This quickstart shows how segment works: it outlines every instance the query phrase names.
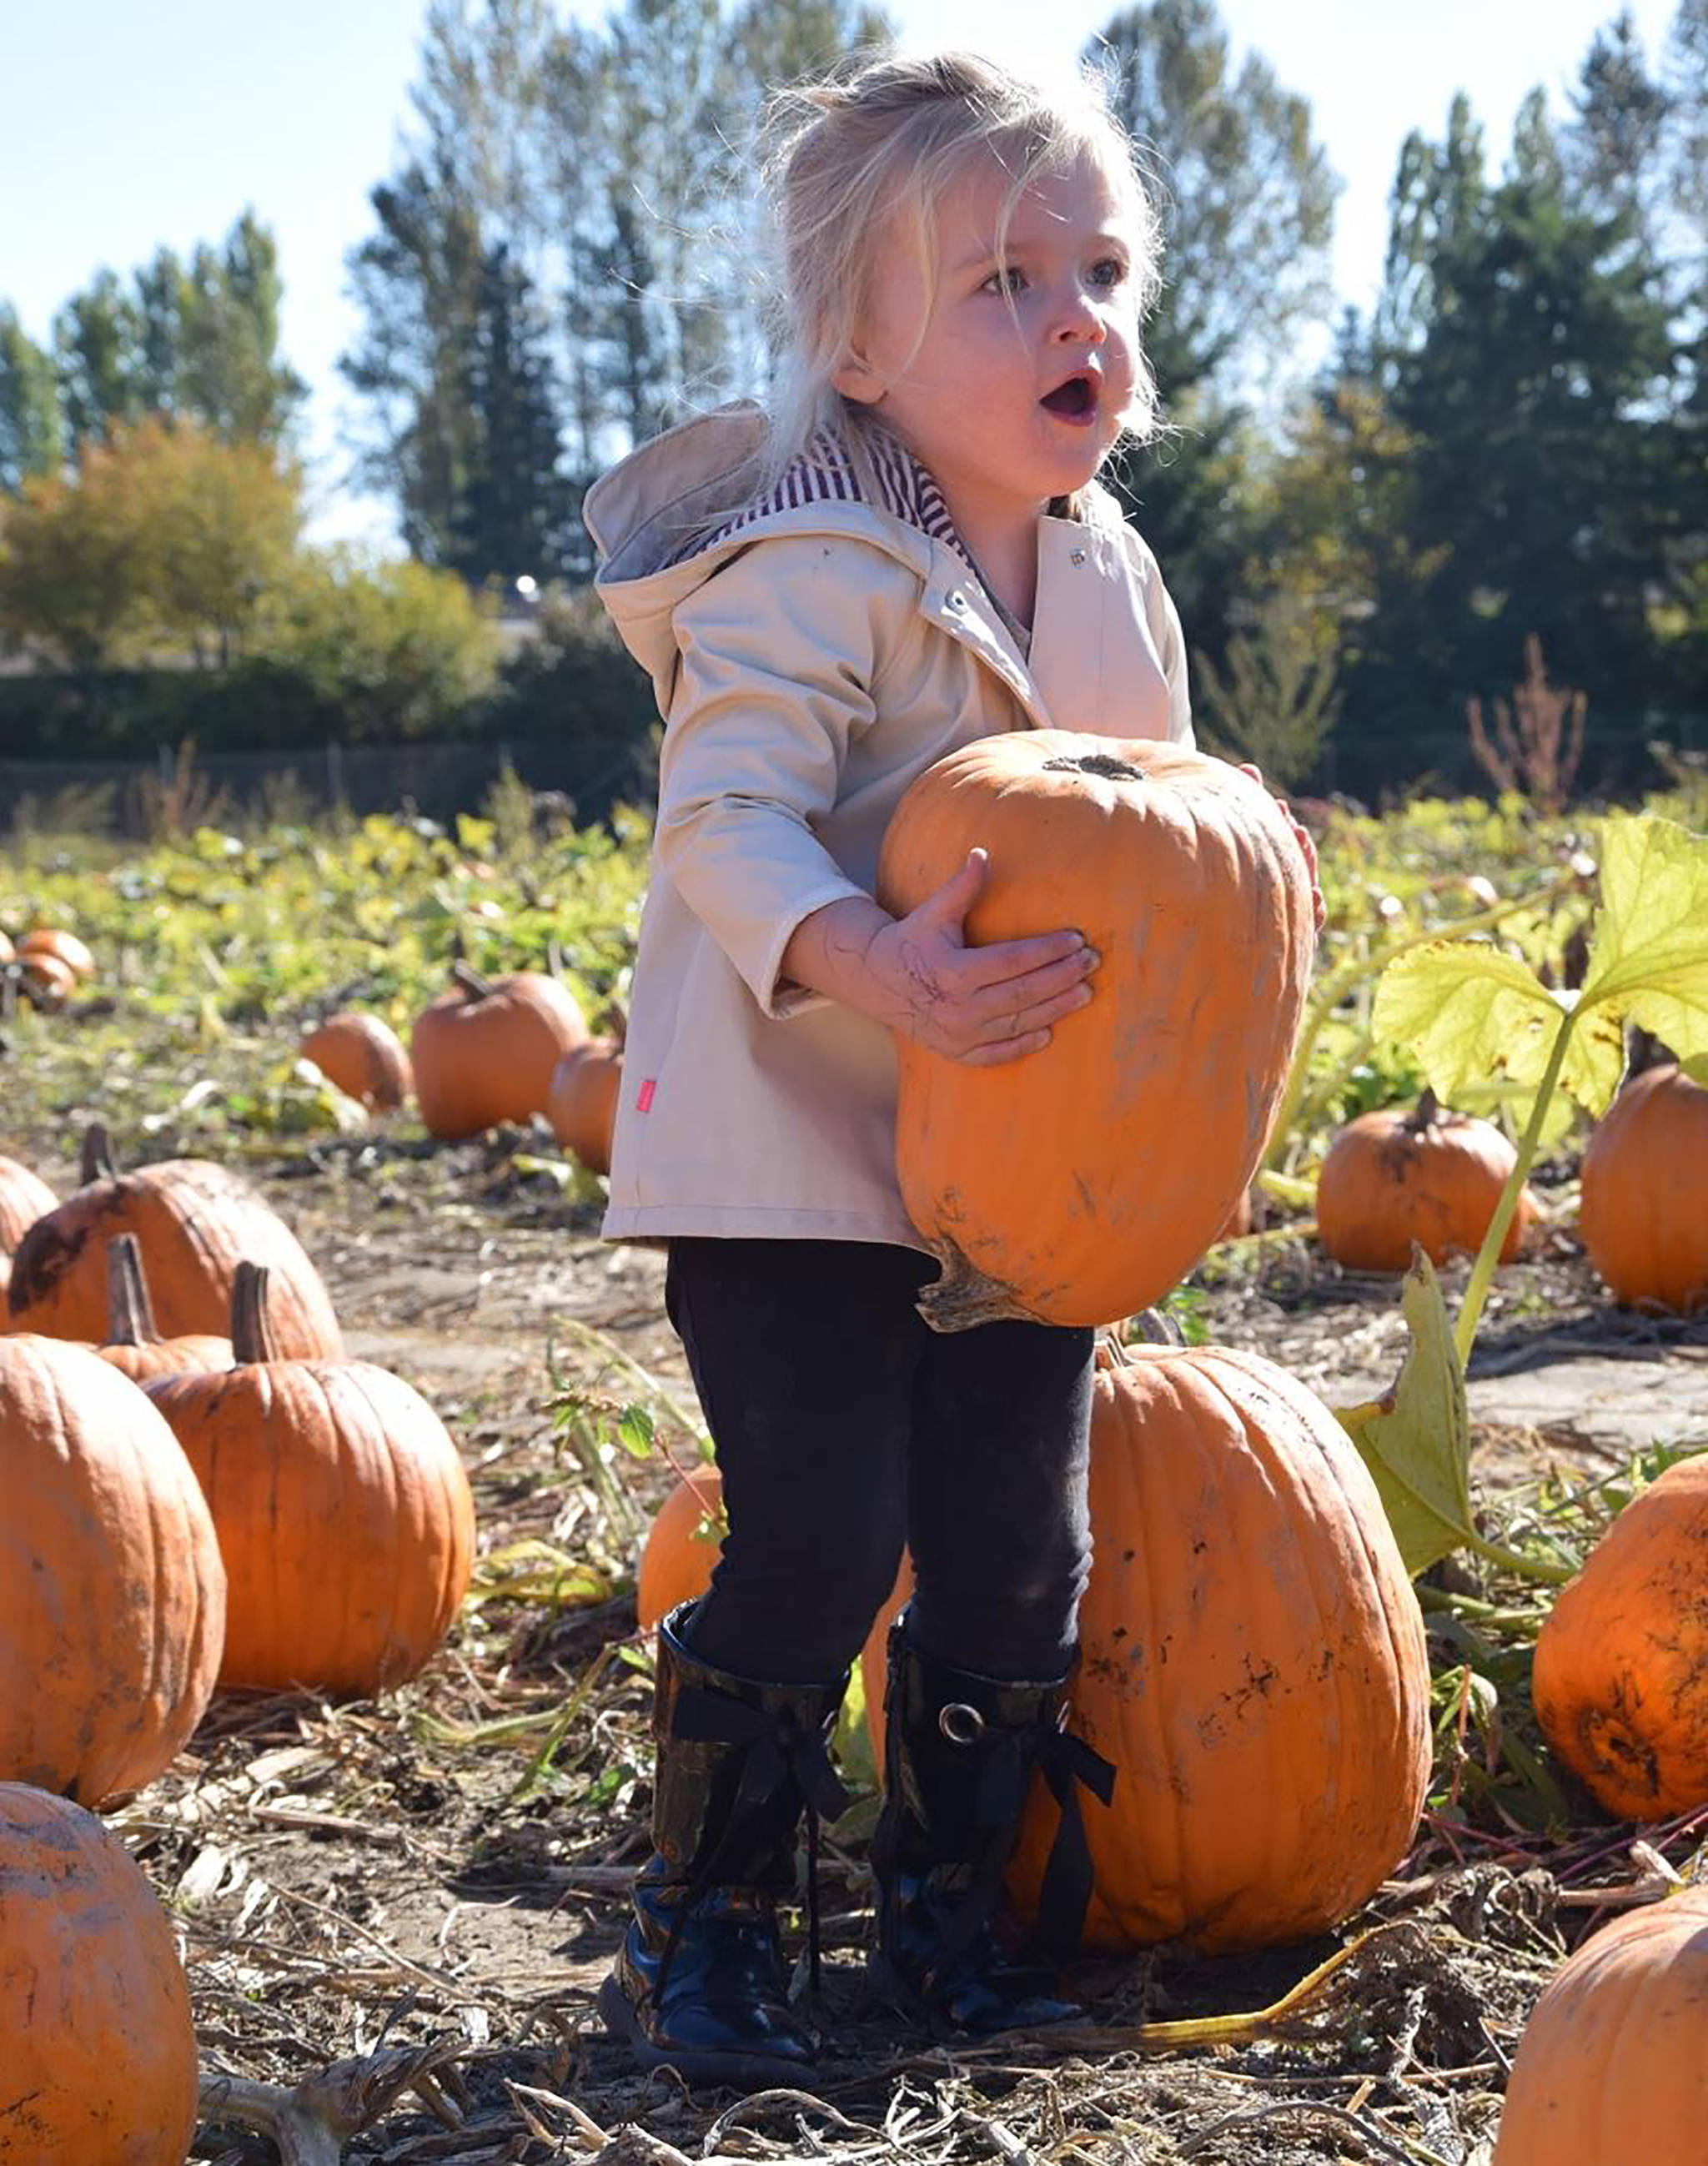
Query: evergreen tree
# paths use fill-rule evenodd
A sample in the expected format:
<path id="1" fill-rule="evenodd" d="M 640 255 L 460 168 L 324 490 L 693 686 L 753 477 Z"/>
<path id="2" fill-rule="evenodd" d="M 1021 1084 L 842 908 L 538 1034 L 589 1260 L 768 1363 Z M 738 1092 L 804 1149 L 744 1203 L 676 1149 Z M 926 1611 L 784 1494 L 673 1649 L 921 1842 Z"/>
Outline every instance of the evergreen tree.
<path id="1" fill-rule="evenodd" d="M 473 339 L 464 357 L 464 399 L 479 428 L 477 447 L 454 523 L 452 567 L 476 583 L 495 577 L 507 585 L 524 573 L 542 581 L 563 574 L 570 499 L 563 473 L 555 391 L 544 324 L 530 282 L 501 243 L 482 259 Z"/>
<path id="2" fill-rule="evenodd" d="M 53 357 L 29 338 L 12 306 L 0 304 L 0 494 L 15 494 L 27 478 L 53 474 L 60 467 L 64 448 L 58 388 Z"/>

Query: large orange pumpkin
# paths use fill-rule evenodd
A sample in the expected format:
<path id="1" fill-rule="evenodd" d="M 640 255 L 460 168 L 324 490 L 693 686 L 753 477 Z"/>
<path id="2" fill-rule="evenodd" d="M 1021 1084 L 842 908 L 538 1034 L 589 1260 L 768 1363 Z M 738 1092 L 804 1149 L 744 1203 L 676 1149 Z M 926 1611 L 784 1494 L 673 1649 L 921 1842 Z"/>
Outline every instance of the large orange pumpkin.
<path id="1" fill-rule="evenodd" d="M 1708 1889 L 1694 1888 L 1608 1924 L 1577 1950 L 1551 1980 L 1525 2028 L 1510 2078 L 1494 2154 L 1494 2166 L 1700 2166 L 1708 2151 Z"/>
<path id="2" fill-rule="evenodd" d="M 677 1605 L 706 1593 L 720 1552 L 722 1514 L 721 1476 L 714 1466 L 705 1466 L 678 1482 L 654 1519 L 640 1556 L 637 1590 L 637 1619 L 642 1630 L 649 1630 Z"/>
<path id="3" fill-rule="evenodd" d="M 1516 1159 L 1513 1145 L 1491 1123 L 1447 1110 L 1426 1091 L 1415 1111 L 1381 1110 L 1362 1114 L 1340 1129 L 1323 1161 L 1317 1186 L 1316 1212 L 1319 1237 L 1332 1258 L 1351 1270 L 1401 1272 L 1409 1267 L 1415 1242 L 1438 1265 L 1452 1251 L 1474 1252 L 1479 1248 Z M 1536 1218 L 1535 1199 L 1523 1190 L 1501 1248 L 1501 1261 L 1517 1256 Z"/>
<path id="4" fill-rule="evenodd" d="M 1256 1169 L 1287 1075 L 1313 951 L 1311 885 L 1303 855 L 1284 816 L 1263 787 L 1224 763 L 1171 744 L 1034 730 L 998 733 L 949 753 L 912 784 L 893 815 L 880 853 L 877 895 L 892 914 L 910 912 L 960 869 L 975 845 L 989 853 L 987 885 L 965 922 L 970 944 L 1077 928 L 1102 957 L 1089 1004 L 1056 1022 L 1049 1047 L 1009 1065 L 958 1064 L 898 1035 L 897 1174 L 908 1215 L 944 1269 L 919 1306 L 938 1329 L 957 1329 L 1003 1315 L 1078 1326 L 1119 1319 L 1158 1300 L 1211 1245 Z"/>
<path id="5" fill-rule="evenodd" d="M 282 1351 L 293 1356 L 341 1355 L 344 1343 L 328 1296 L 315 1269 L 288 1228 L 254 1191 L 217 1164 L 197 1160 L 168 1160 L 122 1175 L 114 1171 L 104 1130 L 93 1125 L 84 1139 L 82 1187 L 29 1228 L 15 1255 L 4 1328 L 98 1344 L 104 1336 L 108 1303 L 104 1244 L 115 1234 L 134 1232 L 141 1248 L 158 1328 L 167 1337 L 225 1333 L 238 1260 L 245 1257 L 267 1265 L 272 1273 L 274 1334 Z"/>
<path id="6" fill-rule="evenodd" d="M 147 1881 L 119 1840 L 82 1807 L 26 1784 L 0 1782 L 0 2166 L 182 2166 L 198 2118 L 198 2055 L 188 1991 L 168 1921 Z"/>
<path id="7" fill-rule="evenodd" d="M 1708 1804 L 1708 1456 L 1674 1464 L 1621 1513 L 1589 1554 L 1580 1573 L 1557 1597 L 1537 1639 L 1531 1694 L 1538 1723 L 1556 1753 L 1581 1777 L 1605 1809 L 1621 1818 L 1647 1822 Z"/>
<path id="8" fill-rule="evenodd" d="M 404 1380 L 368 1362 L 278 1359 L 267 1322 L 271 1273 L 246 1263 L 238 1268 L 230 1333 L 236 1366 L 219 1375 L 176 1375 L 145 1387 L 181 1444 L 209 1502 L 230 1588 L 220 1683 L 273 1689 L 309 1685 L 330 1693 L 368 1694 L 414 1677 L 437 1647 L 457 1614 L 469 1580 L 475 1539 L 473 1497 L 454 1445 L 436 1414 Z"/>
<path id="9" fill-rule="evenodd" d="M 299 1050 L 340 1091 L 375 1111 L 394 1111 L 404 1104 L 413 1089 L 409 1058 L 395 1033 L 381 1017 L 347 1009 L 327 1017 L 304 1041 Z"/>
<path id="10" fill-rule="evenodd" d="M 32 1170 L 9 1158 L 0 1156 L 0 1296 L 4 1294 L 9 1283 L 12 1256 L 24 1233 L 35 1220 L 55 1208 L 59 1200 L 51 1190 Z"/>
<path id="11" fill-rule="evenodd" d="M 1367 1899 L 1404 1856 L 1414 1836 L 1430 1772 L 1430 1676 L 1420 1612 L 1371 1477 L 1335 1416 L 1307 1389 L 1261 1356 L 1224 1349 L 1145 1346 L 1099 1356 L 1089 1487 L 1095 1557 L 1081 1616 L 1082 1661 L 1071 1690 L 1073 1728 L 1118 1769 L 1112 1805 L 1087 1797 L 1082 1809 L 1097 1878 L 1085 1934 L 1091 1946 L 1118 1951 L 1182 1936 L 1205 1952 L 1235 1952 L 1292 1941 L 1334 1926 Z M 1010 1883 L 1020 1910 L 1031 1915 L 1058 1815 L 1041 1784 L 1029 1802 Z"/>
<path id="12" fill-rule="evenodd" d="M 216 1334 L 188 1334 L 168 1339 L 161 1338 L 153 1315 L 136 1236 L 121 1234 L 107 1242 L 109 1308 L 105 1342 L 94 1350 L 101 1358 L 136 1383 L 188 1371 L 205 1372 L 230 1367 L 233 1358 L 230 1339 Z"/>
<path id="13" fill-rule="evenodd" d="M 585 1041 L 590 1033 L 572 995 L 555 979 L 542 973 L 521 972 L 489 981 L 460 963 L 453 968 L 454 984 L 416 1017 L 410 1049 L 419 1110 L 428 1131 L 442 1140 L 459 1140 L 506 1121 L 525 1123 L 546 1107 L 553 1070 L 564 1053 Z"/>
<path id="14" fill-rule="evenodd" d="M 1582 1161 L 1580 1233 L 1593 1264 L 1622 1304 L 1646 1302 L 1685 1313 L 1708 1306 L 1708 1091 L 1682 1075 L 1675 1065 L 1663 1065 L 1636 1075 L 1620 1093 L 1592 1136 Z"/>
<path id="15" fill-rule="evenodd" d="M 0 1516 L 0 1779 L 29 1782 L 93 1805 L 147 1783 L 169 1762 L 198 1721 L 213 1691 L 225 1625 L 225 1580 L 205 1501 L 168 1427 L 135 1386 L 85 1348 L 27 1334 L 0 1339 L 0 1474 L 6 1503 Z"/>

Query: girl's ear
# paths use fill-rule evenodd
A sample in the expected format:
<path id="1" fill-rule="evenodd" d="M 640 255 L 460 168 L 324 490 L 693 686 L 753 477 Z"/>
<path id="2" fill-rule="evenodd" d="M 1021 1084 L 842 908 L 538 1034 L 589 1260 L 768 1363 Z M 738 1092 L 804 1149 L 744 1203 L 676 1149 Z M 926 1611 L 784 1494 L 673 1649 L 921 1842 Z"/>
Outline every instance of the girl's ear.
<path id="1" fill-rule="evenodd" d="M 833 388 L 844 397 L 856 403 L 875 404 L 883 399 L 886 388 L 880 376 L 870 365 L 852 352 L 849 358 L 833 372 L 830 379 Z"/>

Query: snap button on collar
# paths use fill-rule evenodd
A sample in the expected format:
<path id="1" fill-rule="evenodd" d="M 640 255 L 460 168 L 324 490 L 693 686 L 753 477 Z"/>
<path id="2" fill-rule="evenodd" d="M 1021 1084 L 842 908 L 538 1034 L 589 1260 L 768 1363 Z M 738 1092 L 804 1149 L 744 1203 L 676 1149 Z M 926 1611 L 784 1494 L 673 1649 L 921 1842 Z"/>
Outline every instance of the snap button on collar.
<path id="1" fill-rule="evenodd" d="M 949 592 L 946 597 L 947 605 L 951 610 L 958 611 L 965 610 L 966 604 L 965 596 L 958 589 Z"/>
<path id="2" fill-rule="evenodd" d="M 1070 552 L 1070 563 L 1076 567 L 1082 566 L 1087 560 L 1087 552 L 1083 547 L 1075 547 Z"/>

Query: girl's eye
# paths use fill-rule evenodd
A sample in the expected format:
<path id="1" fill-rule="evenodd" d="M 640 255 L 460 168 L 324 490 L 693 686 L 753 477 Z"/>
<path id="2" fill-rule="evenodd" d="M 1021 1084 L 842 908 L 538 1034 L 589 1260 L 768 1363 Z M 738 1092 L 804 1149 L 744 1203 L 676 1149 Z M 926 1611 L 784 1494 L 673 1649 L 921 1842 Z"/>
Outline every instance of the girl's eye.
<path id="1" fill-rule="evenodd" d="M 1128 267 L 1124 258 L 1103 258 L 1093 268 L 1092 276 L 1094 283 L 1109 288 L 1117 288 L 1126 280 Z"/>
<path id="2" fill-rule="evenodd" d="M 1024 273 L 1014 268 L 993 272 L 984 283 L 981 290 L 997 294 L 1014 294 L 1023 289 L 1025 280 Z"/>

